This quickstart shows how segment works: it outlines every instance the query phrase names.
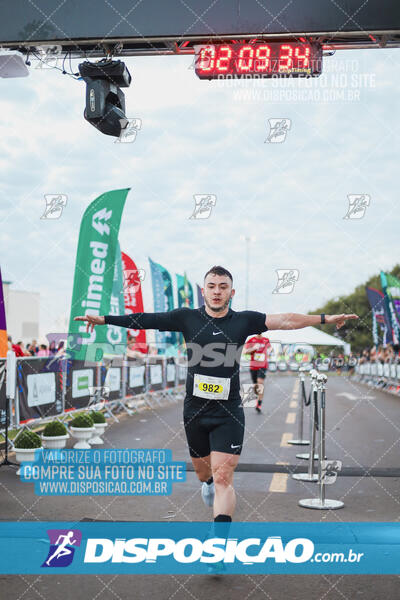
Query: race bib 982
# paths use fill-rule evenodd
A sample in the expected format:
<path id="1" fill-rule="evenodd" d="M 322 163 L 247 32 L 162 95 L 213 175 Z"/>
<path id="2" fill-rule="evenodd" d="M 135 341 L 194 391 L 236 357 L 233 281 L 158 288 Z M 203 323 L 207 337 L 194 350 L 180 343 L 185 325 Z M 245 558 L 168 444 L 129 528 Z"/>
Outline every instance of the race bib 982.
<path id="1" fill-rule="evenodd" d="M 194 374 L 193 395 L 195 396 L 210 399 L 227 400 L 229 395 L 230 385 L 230 378 L 224 378 L 200 375 L 201 374 Z"/>

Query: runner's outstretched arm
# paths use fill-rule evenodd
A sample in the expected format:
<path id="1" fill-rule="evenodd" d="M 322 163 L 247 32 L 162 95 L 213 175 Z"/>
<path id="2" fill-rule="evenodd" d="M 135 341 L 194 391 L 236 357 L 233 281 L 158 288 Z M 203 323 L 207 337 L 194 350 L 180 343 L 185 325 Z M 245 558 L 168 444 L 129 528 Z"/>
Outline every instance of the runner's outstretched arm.
<path id="1" fill-rule="evenodd" d="M 73 319 L 76 321 L 82 321 L 86 322 L 86 331 L 92 332 L 95 326 L 108 324 L 133 329 L 158 329 L 161 331 L 182 331 L 182 313 L 186 310 L 182 308 L 165 312 L 145 313 L 134 313 L 127 315 L 92 315 L 78 316 Z"/>
<path id="2" fill-rule="evenodd" d="M 267 315 L 265 324 L 268 330 L 281 330 L 298 329 L 310 326 L 321 324 L 321 315 L 308 315 L 293 313 L 285 313 L 281 314 L 277 314 Z M 355 314 L 341 314 L 339 315 L 325 315 L 325 324 L 331 324 L 336 323 L 336 328 L 339 329 L 343 326 L 346 320 L 351 319 L 358 319 L 359 317 Z"/>

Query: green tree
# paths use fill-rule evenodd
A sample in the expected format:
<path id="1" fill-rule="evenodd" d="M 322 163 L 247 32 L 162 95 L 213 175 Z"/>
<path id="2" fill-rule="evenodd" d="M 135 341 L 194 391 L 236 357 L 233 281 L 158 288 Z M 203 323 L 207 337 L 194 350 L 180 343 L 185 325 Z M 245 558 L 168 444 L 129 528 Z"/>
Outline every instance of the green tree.
<path id="1" fill-rule="evenodd" d="M 321 313 L 330 314 L 355 313 L 359 316 L 358 320 L 348 320 L 340 330 L 336 330 L 336 325 L 332 324 L 317 325 L 316 327 L 331 335 L 335 335 L 351 344 L 352 352 L 360 352 L 366 347 L 370 347 L 373 345 L 372 330 L 372 315 L 366 292 L 365 287 L 371 287 L 381 290 L 380 279 L 380 273 L 369 278 L 364 284 L 357 286 L 351 294 L 333 299 L 329 300 L 322 306 L 311 311 L 307 314 L 317 314 Z M 392 270 L 387 272 L 396 277 L 400 278 L 400 266 L 398 263 Z"/>

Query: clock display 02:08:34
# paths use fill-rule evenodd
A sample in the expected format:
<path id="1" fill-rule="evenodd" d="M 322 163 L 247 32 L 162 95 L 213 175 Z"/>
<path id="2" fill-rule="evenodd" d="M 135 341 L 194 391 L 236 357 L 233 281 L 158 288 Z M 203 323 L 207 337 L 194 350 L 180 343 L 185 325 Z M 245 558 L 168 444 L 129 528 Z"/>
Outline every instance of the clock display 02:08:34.
<path id="1" fill-rule="evenodd" d="M 228 44 L 220 44 L 201 46 L 196 53 L 196 63 L 195 72 L 200 79 L 216 79 L 236 77 L 310 76 L 319 76 L 322 71 L 322 47 L 316 44 L 293 42 L 277 43 L 243 44 L 236 43 Z"/>

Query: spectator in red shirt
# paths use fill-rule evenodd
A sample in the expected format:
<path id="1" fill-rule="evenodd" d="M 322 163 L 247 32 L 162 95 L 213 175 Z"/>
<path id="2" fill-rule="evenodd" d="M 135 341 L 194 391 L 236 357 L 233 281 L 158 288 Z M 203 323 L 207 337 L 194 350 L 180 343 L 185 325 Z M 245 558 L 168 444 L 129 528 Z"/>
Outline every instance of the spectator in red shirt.
<path id="1" fill-rule="evenodd" d="M 13 344 L 12 341 L 12 337 L 10 336 L 8 336 L 8 342 L 10 342 L 11 346 L 11 348 L 14 352 L 17 358 L 18 357 L 24 356 L 24 353 L 22 349 L 19 345 L 17 342 L 17 344 Z"/>
<path id="2" fill-rule="evenodd" d="M 264 337 L 260 334 L 250 338 L 245 345 L 245 352 L 250 353 L 251 357 L 250 362 L 250 372 L 252 381 L 254 385 L 254 390 L 258 398 L 256 406 L 256 411 L 260 413 L 264 391 L 264 382 L 268 365 L 267 350 L 271 345 L 269 339 Z"/>
<path id="3" fill-rule="evenodd" d="M 31 355 L 29 351 L 25 345 L 24 342 L 21 341 L 17 342 L 17 343 L 23 353 L 24 356 L 28 356 L 30 357 Z"/>

